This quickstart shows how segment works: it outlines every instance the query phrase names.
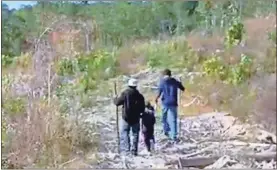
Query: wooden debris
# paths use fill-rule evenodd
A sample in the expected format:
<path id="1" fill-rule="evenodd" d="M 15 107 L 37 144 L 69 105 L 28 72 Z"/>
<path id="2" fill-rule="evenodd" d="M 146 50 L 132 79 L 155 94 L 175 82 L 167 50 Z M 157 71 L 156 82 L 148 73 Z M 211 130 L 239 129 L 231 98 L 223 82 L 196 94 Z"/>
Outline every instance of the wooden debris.
<path id="1" fill-rule="evenodd" d="M 224 141 L 220 142 L 206 142 L 209 143 L 216 145 L 227 145 L 242 146 L 257 147 L 268 147 L 272 145 L 273 144 L 258 143 L 251 143 L 239 141 Z"/>
<path id="2" fill-rule="evenodd" d="M 237 161 L 233 160 L 227 155 L 224 156 L 220 158 L 214 163 L 213 164 L 206 167 L 204 168 L 207 169 L 219 169 L 225 167 L 228 163 L 228 165 L 232 165 L 237 163 Z"/>
<path id="3" fill-rule="evenodd" d="M 243 154 L 244 157 L 253 159 L 257 161 L 269 161 L 273 160 L 276 161 L 276 152 L 266 152 L 262 153 L 249 153 Z"/>
<path id="4" fill-rule="evenodd" d="M 184 168 L 182 167 L 203 167 L 213 164 L 219 157 L 197 157 L 195 158 L 191 158 L 187 159 L 183 158 L 179 158 L 180 166 L 180 167 Z"/>
<path id="5" fill-rule="evenodd" d="M 181 169 L 183 168 L 182 162 L 180 161 L 182 161 L 181 158 L 178 158 L 178 168 Z"/>
<path id="6" fill-rule="evenodd" d="M 79 158 L 75 158 L 71 160 L 70 160 L 59 165 L 59 168 L 61 168 L 68 164 L 69 164 L 77 160 Z"/>
<path id="7" fill-rule="evenodd" d="M 275 144 L 276 144 L 276 135 L 271 133 L 264 130 L 259 130 L 258 133 L 257 139 L 262 142 L 270 143 Z"/>
<path id="8" fill-rule="evenodd" d="M 209 147 L 207 147 L 203 149 L 193 153 L 184 155 L 184 157 L 188 158 L 189 157 L 195 156 L 203 153 L 212 148 L 211 147 L 210 145 Z"/>

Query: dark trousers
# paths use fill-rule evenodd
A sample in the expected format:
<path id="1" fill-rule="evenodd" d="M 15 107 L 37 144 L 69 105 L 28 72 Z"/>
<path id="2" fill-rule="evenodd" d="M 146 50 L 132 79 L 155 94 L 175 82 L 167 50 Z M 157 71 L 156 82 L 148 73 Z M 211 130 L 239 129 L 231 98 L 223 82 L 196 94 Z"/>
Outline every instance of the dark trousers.
<path id="1" fill-rule="evenodd" d="M 148 151 L 151 151 L 151 142 L 150 142 L 152 139 L 153 143 L 155 143 L 154 134 L 154 129 L 153 127 L 149 127 L 147 128 L 143 127 L 143 130 L 144 142 Z"/>
<path id="2" fill-rule="evenodd" d="M 140 126 L 139 122 L 135 124 L 130 124 L 126 122 L 126 121 L 122 119 L 121 122 L 121 128 L 120 133 L 121 131 L 120 140 L 120 146 L 121 152 L 126 153 L 131 151 L 133 154 L 137 154 L 138 149 L 138 145 L 139 137 Z M 132 135 L 133 139 L 132 141 L 132 145 L 131 146 L 130 137 L 130 131 L 132 131 Z"/>

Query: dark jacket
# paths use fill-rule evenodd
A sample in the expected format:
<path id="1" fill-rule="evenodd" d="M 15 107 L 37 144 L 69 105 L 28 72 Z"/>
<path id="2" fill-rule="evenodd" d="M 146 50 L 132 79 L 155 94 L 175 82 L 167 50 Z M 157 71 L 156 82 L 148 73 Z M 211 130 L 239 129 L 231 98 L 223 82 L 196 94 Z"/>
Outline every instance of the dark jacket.
<path id="1" fill-rule="evenodd" d="M 152 106 L 146 106 L 145 111 L 142 115 L 142 131 L 145 132 L 154 132 L 154 125 L 156 122 L 155 114 L 154 109 Z"/>
<path id="2" fill-rule="evenodd" d="M 163 105 L 168 106 L 178 106 L 178 89 L 184 91 L 185 89 L 181 83 L 174 78 L 170 77 L 162 79 L 159 85 L 159 94 L 162 94 L 161 100 Z"/>
<path id="3" fill-rule="evenodd" d="M 145 109 L 145 103 L 144 98 L 142 94 L 140 94 L 138 90 L 134 88 L 129 87 L 124 91 L 123 91 L 119 98 L 115 98 L 114 100 L 114 104 L 117 106 L 123 105 L 122 106 L 122 118 L 128 123 L 132 125 L 133 124 L 139 123 L 141 113 L 143 113 Z"/>

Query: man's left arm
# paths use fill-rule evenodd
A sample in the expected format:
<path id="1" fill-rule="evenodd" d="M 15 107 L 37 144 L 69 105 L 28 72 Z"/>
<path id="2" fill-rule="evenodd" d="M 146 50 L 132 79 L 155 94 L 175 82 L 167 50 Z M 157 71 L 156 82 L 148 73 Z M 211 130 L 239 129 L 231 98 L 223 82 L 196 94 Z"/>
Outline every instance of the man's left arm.
<path id="1" fill-rule="evenodd" d="M 140 105 L 141 109 L 140 107 L 141 110 L 141 113 L 144 114 L 145 110 L 145 100 L 143 96 L 144 95 L 139 94 L 141 95 L 140 99 L 141 97 L 140 102 L 141 103 Z"/>
<path id="2" fill-rule="evenodd" d="M 177 81 L 178 87 L 181 91 L 185 91 L 185 88 L 180 81 Z"/>

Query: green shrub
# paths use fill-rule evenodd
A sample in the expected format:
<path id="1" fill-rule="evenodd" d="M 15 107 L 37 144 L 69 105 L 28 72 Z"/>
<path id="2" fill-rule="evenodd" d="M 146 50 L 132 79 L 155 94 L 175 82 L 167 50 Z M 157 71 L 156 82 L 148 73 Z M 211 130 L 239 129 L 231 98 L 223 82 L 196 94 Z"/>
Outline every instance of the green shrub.
<path id="1" fill-rule="evenodd" d="M 242 41 L 243 35 L 245 32 L 244 26 L 241 21 L 237 20 L 234 21 L 234 22 L 228 30 L 227 30 L 225 38 L 225 42 L 224 42 L 226 47 L 229 48 L 233 46 L 236 46 L 237 45 Z"/>
<path id="2" fill-rule="evenodd" d="M 1 143 L 2 143 L 6 142 L 7 138 L 7 122 L 3 119 L 2 118 L 1 131 Z"/>
<path id="3" fill-rule="evenodd" d="M 6 55 L 1 55 L 1 60 L 3 68 L 4 67 L 6 67 L 12 64 L 14 60 L 14 58 Z"/>
<path id="4" fill-rule="evenodd" d="M 276 30 L 273 30 L 275 31 L 268 32 L 268 39 L 274 43 L 276 44 L 276 38 L 277 40 L 276 35 Z"/>
<path id="5" fill-rule="evenodd" d="M 241 61 L 237 64 L 231 67 L 228 79 L 227 81 L 232 84 L 237 85 L 245 81 L 250 78 L 252 71 L 252 66 L 253 62 L 251 58 L 250 57 L 243 54 L 241 56 Z"/>
<path id="6" fill-rule="evenodd" d="M 13 75 L 9 74 L 4 74 L 6 75 L 2 75 L 1 82 L 2 88 L 2 92 L 7 92 L 15 78 Z"/>
<path id="7" fill-rule="evenodd" d="M 105 80 L 116 75 L 116 69 L 115 71 L 116 61 L 114 55 L 115 54 L 104 50 L 97 50 L 97 51 L 90 53 L 92 54 L 78 56 L 78 58 L 74 59 L 64 59 L 59 62 L 57 66 L 57 70 L 58 74 L 62 76 L 69 75 L 73 75 L 78 76 L 78 80 L 76 84 L 72 85 L 77 94 L 78 93 L 88 92 L 88 90 L 94 90 L 100 81 Z"/>
<path id="8" fill-rule="evenodd" d="M 32 64 L 32 55 L 29 53 L 23 53 L 25 54 L 21 54 L 20 56 L 14 58 L 14 60 L 16 64 L 16 66 L 23 68 L 27 68 L 31 66 Z"/>
<path id="9" fill-rule="evenodd" d="M 248 56 L 247 56 L 243 54 L 242 53 L 240 62 L 236 64 L 232 65 L 226 65 L 221 58 L 217 56 L 213 56 L 213 57 L 203 62 L 203 71 L 205 75 L 209 76 L 222 81 L 226 83 L 236 85 L 240 84 L 250 78 L 251 75 L 253 71 L 252 68 L 253 63 L 252 59 Z"/>
<path id="10" fill-rule="evenodd" d="M 193 69 L 195 65 L 199 64 L 200 59 L 198 55 L 190 48 L 185 40 L 179 39 L 181 40 L 174 40 L 162 42 L 155 42 L 150 44 L 148 43 L 135 48 L 135 52 L 139 54 L 143 54 L 145 57 L 147 61 L 147 65 L 150 67 L 165 67 L 184 68 Z"/>
<path id="11" fill-rule="evenodd" d="M 2 103 L 2 107 L 5 113 L 11 116 L 14 116 L 19 114 L 23 114 L 25 111 L 26 102 L 23 98 L 19 98 L 19 97 L 17 98 L 6 98 Z"/>
<path id="12" fill-rule="evenodd" d="M 66 59 L 68 58 L 60 60 L 57 64 L 57 74 L 63 76 L 69 75 L 73 75 L 75 71 L 74 59 Z"/>
<path id="13" fill-rule="evenodd" d="M 227 66 L 224 65 L 223 60 L 221 60 L 221 58 L 217 56 L 213 56 L 212 58 L 208 59 L 207 60 L 203 62 L 203 70 L 204 74 L 208 75 L 209 76 L 217 78 L 223 81 L 227 79 L 228 74 L 228 70 Z"/>
<path id="14" fill-rule="evenodd" d="M 90 54 L 82 56 L 79 56 L 77 60 L 78 66 L 78 68 L 81 72 L 86 73 L 90 76 L 94 78 L 102 78 L 113 77 L 115 74 L 115 67 L 116 61 L 114 55 L 114 53 L 103 50 L 98 50 Z M 109 72 L 112 73 L 108 75 L 105 73 L 107 68 L 109 68 L 114 71 Z"/>
<path id="15" fill-rule="evenodd" d="M 78 85 L 80 90 L 84 92 L 85 93 L 89 90 L 94 90 L 97 86 L 97 81 L 92 77 L 89 75 L 84 75 L 80 77 Z"/>

